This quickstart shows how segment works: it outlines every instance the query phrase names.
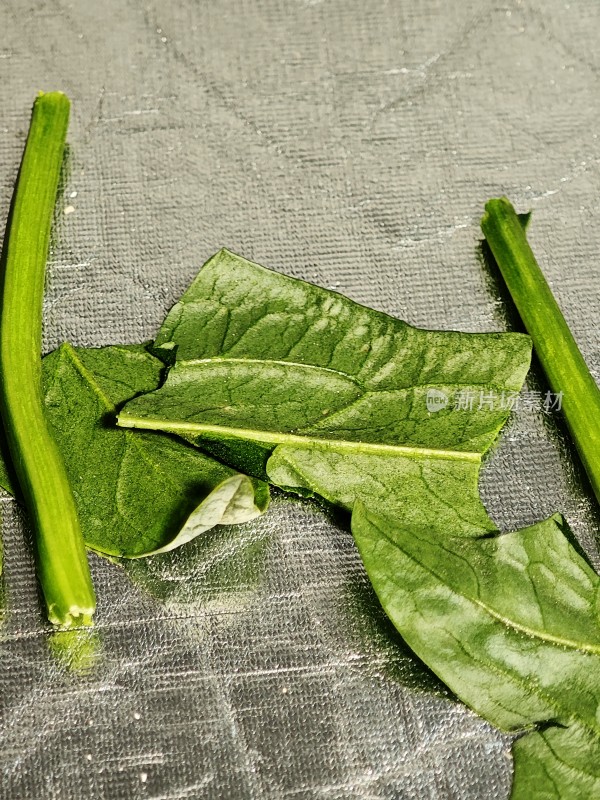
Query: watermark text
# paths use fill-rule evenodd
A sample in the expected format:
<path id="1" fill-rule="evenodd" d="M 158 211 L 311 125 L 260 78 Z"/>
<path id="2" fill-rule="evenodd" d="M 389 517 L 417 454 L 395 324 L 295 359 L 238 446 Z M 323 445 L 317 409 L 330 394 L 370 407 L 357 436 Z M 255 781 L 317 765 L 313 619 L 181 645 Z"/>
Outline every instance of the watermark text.
<path id="1" fill-rule="evenodd" d="M 446 408 L 461 411 L 476 411 L 480 410 L 499 411 L 508 410 L 512 411 L 541 409 L 547 412 L 562 410 L 563 392 L 539 391 L 534 390 L 521 392 L 480 390 L 470 389 L 460 390 L 452 394 L 440 389 L 429 388 L 426 395 L 426 407 L 429 412 L 437 412 Z"/>

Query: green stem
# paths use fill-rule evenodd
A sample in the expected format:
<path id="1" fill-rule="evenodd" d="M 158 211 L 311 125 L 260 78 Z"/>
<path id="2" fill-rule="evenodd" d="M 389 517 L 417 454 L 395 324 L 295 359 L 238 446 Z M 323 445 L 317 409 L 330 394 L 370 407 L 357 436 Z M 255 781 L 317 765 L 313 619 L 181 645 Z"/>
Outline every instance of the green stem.
<path id="1" fill-rule="evenodd" d="M 562 410 L 597 499 L 600 503 L 600 391 L 592 376 L 528 243 L 524 228 L 507 198 L 491 199 L 486 205 L 486 212 L 481 222 L 481 227 L 525 326 L 533 341 L 534 348 L 553 392 L 562 393 Z"/>
<path id="2" fill-rule="evenodd" d="M 51 226 L 68 125 L 70 102 L 64 94 L 56 92 L 39 95 L 34 104 L 29 132 L 13 200 L 2 258 L 1 282 L 2 304 L 0 319 L 0 409 L 10 452 L 23 496 L 34 526 L 39 578 L 51 623 L 63 626 L 91 625 L 95 606 L 95 596 L 75 504 L 62 457 L 48 428 L 43 410 L 41 376 L 42 317 L 45 271 Z"/>

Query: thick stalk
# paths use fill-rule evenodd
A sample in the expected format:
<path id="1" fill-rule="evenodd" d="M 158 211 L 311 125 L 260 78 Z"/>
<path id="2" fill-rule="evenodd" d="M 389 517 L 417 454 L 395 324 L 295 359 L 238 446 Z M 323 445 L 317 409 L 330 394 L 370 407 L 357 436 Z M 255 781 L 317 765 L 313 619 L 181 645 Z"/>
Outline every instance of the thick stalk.
<path id="1" fill-rule="evenodd" d="M 552 391 L 557 394 L 562 393 L 562 410 L 597 499 L 600 503 L 600 390 L 594 380 L 528 243 L 524 228 L 507 198 L 491 199 L 486 205 L 486 212 L 481 222 L 481 227 L 523 322 L 533 341 L 534 349 L 546 375 Z"/>
<path id="2" fill-rule="evenodd" d="M 41 375 L 42 315 L 45 273 L 51 226 L 68 125 L 70 102 L 63 93 L 46 93 L 38 96 L 34 104 L 30 127 L 13 200 L 2 256 L 0 334 L 0 409 L 13 464 L 34 529 L 38 574 L 50 622 L 62 626 L 91 625 L 95 606 L 95 596 L 73 496 L 62 457 L 47 425 L 43 410 Z"/>

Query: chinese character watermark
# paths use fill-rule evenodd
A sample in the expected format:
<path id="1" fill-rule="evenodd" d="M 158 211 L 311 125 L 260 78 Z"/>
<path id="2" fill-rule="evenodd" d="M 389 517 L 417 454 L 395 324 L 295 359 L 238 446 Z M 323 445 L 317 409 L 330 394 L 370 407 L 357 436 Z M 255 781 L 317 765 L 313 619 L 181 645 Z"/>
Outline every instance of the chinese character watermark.
<path id="1" fill-rule="evenodd" d="M 541 409 L 546 412 L 561 411 L 564 392 L 555 393 L 548 390 L 544 393 L 537 390 L 519 392 L 469 389 L 461 389 L 453 395 L 444 390 L 433 388 L 429 388 L 426 394 L 426 408 L 431 413 L 435 413 L 445 409 L 460 411 L 512 411 Z"/>

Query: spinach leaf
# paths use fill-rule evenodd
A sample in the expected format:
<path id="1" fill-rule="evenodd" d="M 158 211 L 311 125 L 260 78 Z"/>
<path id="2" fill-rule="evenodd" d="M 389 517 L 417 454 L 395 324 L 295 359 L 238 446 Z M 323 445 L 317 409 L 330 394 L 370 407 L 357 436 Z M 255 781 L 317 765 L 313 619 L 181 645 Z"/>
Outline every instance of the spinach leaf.
<path id="1" fill-rule="evenodd" d="M 63 456 L 74 493 L 86 545 L 96 551 L 120 557 L 133 558 L 174 549 L 215 525 L 245 522 L 263 513 L 268 503 L 268 486 L 238 473 L 174 437 L 149 433 L 139 434 L 117 428 L 114 423 L 117 406 L 140 392 L 150 391 L 159 385 L 163 364 L 141 345 L 107 347 L 99 349 L 76 348 L 65 344 L 43 360 L 43 390 L 45 414 Z M 0 475 L 1 484 L 10 490 L 9 477 Z"/>
<path id="2" fill-rule="evenodd" d="M 599 579 L 570 543 L 559 516 L 507 536 L 498 535 L 477 494 L 479 463 L 508 415 L 501 396 L 520 390 L 530 360 L 530 340 L 517 334 L 479 335 L 418 330 L 331 292 L 268 271 L 223 250 L 208 262 L 162 326 L 154 351 L 174 363 L 162 388 L 129 401 L 119 415 L 119 425 L 175 432 L 244 470 L 301 493 L 315 493 L 352 511 L 352 530 L 370 578 L 386 611 L 409 645 L 459 697 L 488 720 L 506 730 L 530 729 L 514 744 L 515 770 L 512 800 L 593 797 L 600 791 L 600 672 Z M 471 392 L 475 402 L 428 409 L 427 394 L 431 389 L 448 397 Z"/>
<path id="3" fill-rule="evenodd" d="M 600 794 L 600 579 L 577 552 L 563 532 L 564 521 L 558 516 L 511 534 L 468 540 L 440 527 L 416 526 L 376 513 L 357 503 L 352 516 L 352 530 L 371 582 L 388 616 L 411 648 L 468 705 L 498 727 L 509 731 L 538 726 L 539 730 L 526 734 L 514 744 L 515 772 L 512 800 L 591 798 Z"/>
<path id="4" fill-rule="evenodd" d="M 136 397 L 125 405 L 118 417 L 118 425 L 176 432 L 243 471 L 305 494 L 315 493 L 350 510 L 357 498 L 404 516 L 440 521 L 465 535 L 479 535 L 482 527 L 493 530 L 476 490 L 480 458 L 493 441 L 510 411 L 500 403 L 503 396 L 519 390 L 531 359 L 529 338 L 520 334 L 470 334 L 422 330 L 358 304 L 338 294 L 271 271 L 224 250 L 210 260 L 168 316 L 155 342 L 155 352 L 177 360 L 160 390 Z M 448 401 L 446 407 L 432 412 L 426 403 L 432 391 Z M 458 394 L 471 400 L 461 409 L 454 404 Z"/>

